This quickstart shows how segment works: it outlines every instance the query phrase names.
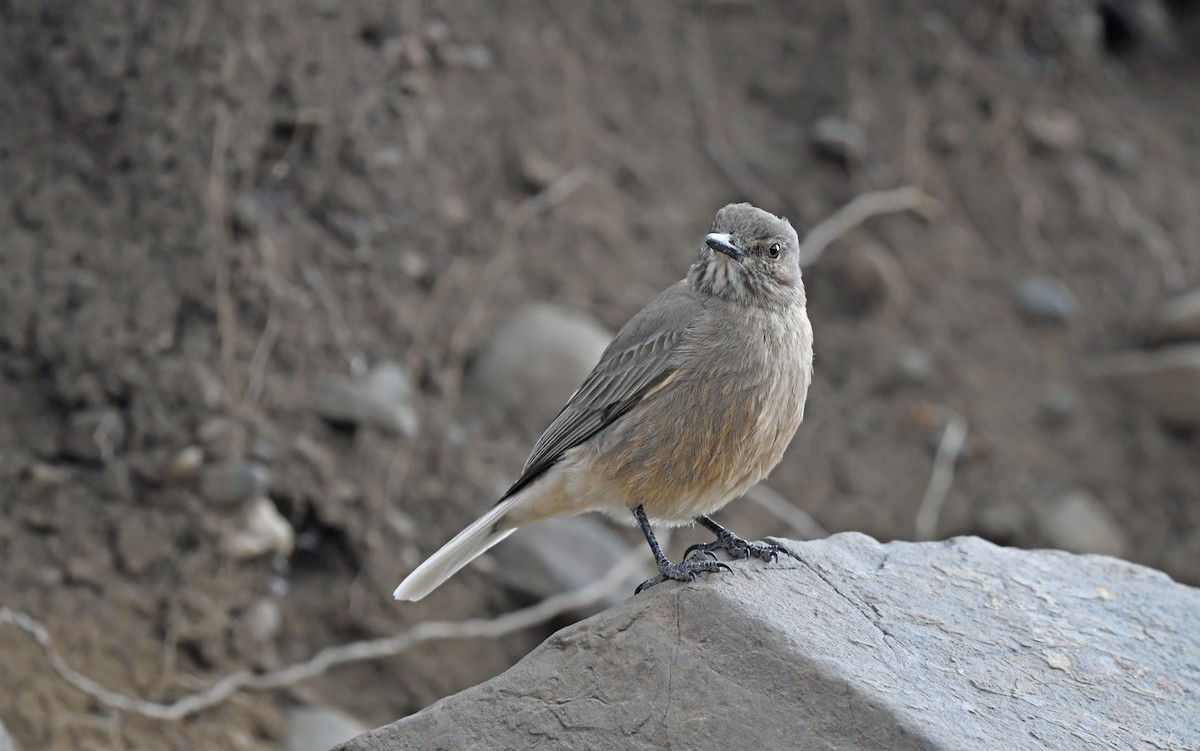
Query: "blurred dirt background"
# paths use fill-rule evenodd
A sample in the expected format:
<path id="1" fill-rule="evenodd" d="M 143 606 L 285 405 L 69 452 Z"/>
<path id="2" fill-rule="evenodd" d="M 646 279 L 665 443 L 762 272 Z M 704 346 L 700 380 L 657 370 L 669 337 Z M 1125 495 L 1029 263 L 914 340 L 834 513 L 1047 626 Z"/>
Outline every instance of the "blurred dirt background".
<path id="1" fill-rule="evenodd" d="M 808 418 L 771 485 L 830 530 L 860 530 L 883 539 L 910 538 L 948 414 L 961 416 L 969 430 L 936 530 L 1025 546 L 1063 545 L 1114 552 L 1200 584 L 1200 447 L 1193 429 L 1164 421 L 1090 373 L 1093 360 L 1144 344 L 1161 301 L 1200 282 L 1200 7 L 1190 2 L 886 0 L 458 3 L 414 0 L 211 2 L 0 0 L 0 603 L 43 620 L 70 666 L 127 695 L 169 702 L 238 669 L 265 670 L 305 658 L 329 644 L 396 633 L 419 621 L 497 614 L 529 601 L 472 567 L 419 605 L 396 605 L 389 594 L 408 569 L 484 508 L 519 465 L 546 416 L 483 418 L 469 370 L 500 324 L 523 303 L 541 301 L 588 314 L 612 330 L 684 272 L 716 208 L 745 199 L 790 217 L 801 234 L 857 194 L 911 184 L 935 198 L 940 213 L 878 216 L 839 240 L 806 273 L 818 350 Z M 367 725 L 383 724 L 499 672 L 536 646 L 550 627 L 495 640 L 435 643 L 398 657 L 352 666 L 275 693 L 245 695 L 177 723 L 114 711 L 64 683 L 26 633 L 0 626 L 0 718 L 20 749 L 283 748 L 293 705 L 337 706 Z"/>

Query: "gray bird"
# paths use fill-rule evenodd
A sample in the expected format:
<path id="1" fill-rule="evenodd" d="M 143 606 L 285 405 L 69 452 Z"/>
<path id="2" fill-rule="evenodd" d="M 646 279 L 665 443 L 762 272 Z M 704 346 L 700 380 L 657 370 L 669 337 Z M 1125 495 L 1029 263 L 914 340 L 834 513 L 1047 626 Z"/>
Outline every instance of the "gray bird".
<path id="1" fill-rule="evenodd" d="M 708 516 L 758 483 L 778 464 L 802 419 L 812 372 L 813 341 L 798 257 L 798 236 L 788 221 L 745 203 L 727 205 L 718 212 L 686 278 L 672 285 L 633 317 L 616 335 L 597 365 L 535 445 L 519 478 L 492 509 L 457 535 L 410 574 L 393 593 L 398 600 L 418 600 L 520 526 L 550 518 L 601 510 L 624 522 L 632 514 L 649 543 L 660 573 L 638 587 L 637 592 L 667 579 L 690 581 L 699 573 L 729 569 L 713 552 L 722 549 L 734 557 L 776 559 L 780 547 L 744 541 Z M 668 561 L 654 535 L 651 524 L 675 526 L 696 521 L 717 535 L 713 542 L 690 547 L 679 564 Z"/>

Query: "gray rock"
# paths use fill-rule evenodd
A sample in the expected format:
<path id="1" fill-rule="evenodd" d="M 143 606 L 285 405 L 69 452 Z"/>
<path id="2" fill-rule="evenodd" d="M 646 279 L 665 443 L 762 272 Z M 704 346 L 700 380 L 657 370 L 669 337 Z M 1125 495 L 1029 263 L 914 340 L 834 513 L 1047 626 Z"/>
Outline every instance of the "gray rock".
<path id="1" fill-rule="evenodd" d="M 317 383 L 309 390 L 308 401 L 313 410 L 330 422 L 355 425 L 370 425 L 391 434 L 415 437 L 419 430 L 419 419 L 414 402 L 415 392 L 411 378 L 403 366 L 393 362 L 382 362 L 374 367 L 363 378 L 330 378 Z"/>
<path id="2" fill-rule="evenodd" d="M 211 457 L 222 459 L 235 460 L 244 458 L 247 452 L 248 438 L 248 431 L 246 427 L 236 420 L 226 417 L 214 417 L 204 422 L 197 431 L 197 438 L 200 444 Z"/>
<path id="3" fill-rule="evenodd" d="M 1142 160 L 1142 148 L 1138 141 L 1133 138 L 1115 133 L 1105 132 L 1098 135 L 1090 150 L 1092 154 L 1109 167 L 1126 172 L 1133 172 L 1138 167 Z"/>
<path id="4" fill-rule="evenodd" d="M 193 478 L 204 464 L 204 452 L 202 448 L 192 445 L 180 450 L 172 459 L 163 474 L 163 483 L 168 484 L 178 483 Z"/>
<path id="5" fill-rule="evenodd" d="M 258 643 L 269 643 L 277 636 L 282 627 L 282 612 L 277 600 L 270 597 L 263 597 L 249 607 L 243 617 L 243 624 L 250 636 Z"/>
<path id="6" fill-rule="evenodd" d="M 1075 390 L 1064 384 L 1056 383 L 1047 386 L 1043 391 L 1039 401 L 1040 417 L 1046 424 L 1055 426 L 1067 424 L 1074 420 L 1081 412 L 1083 404 L 1079 395 Z"/>
<path id="7" fill-rule="evenodd" d="M 1200 341 L 1200 287 L 1187 293 L 1179 295 L 1168 300 L 1162 305 L 1156 314 L 1151 333 L 1154 340 L 1160 342 L 1185 340 L 1190 339 Z"/>
<path id="8" fill-rule="evenodd" d="M 810 139 L 817 154 L 831 161 L 847 166 L 861 165 L 866 160 L 868 149 L 868 141 L 865 133 L 859 126 L 843 118 L 828 116 L 818 119 L 813 125 L 810 132 Z"/>
<path id="9" fill-rule="evenodd" d="M 1078 147 L 1082 140 L 1083 130 L 1080 120 L 1073 112 L 1060 108 L 1033 108 L 1025 112 L 1022 122 L 1027 135 L 1036 146 L 1052 151 L 1067 151 Z"/>
<path id="10" fill-rule="evenodd" d="M 1200 424 L 1200 344 L 1187 344 L 1150 351 L 1133 351 L 1119 354 L 1097 361 L 1092 365 L 1091 372 L 1110 383 L 1146 409 L 1166 422 L 1176 424 Z"/>
<path id="11" fill-rule="evenodd" d="M 16 751 L 15 743 L 5 727 L 3 721 L 0 721 L 0 751 Z"/>
<path id="12" fill-rule="evenodd" d="M 531 193 L 537 193 L 557 181 L 563 174 L 563 169 L 535 148 L 528 146 L 523 146 L 518 149 L 516 158 L 517 162 L 518 177 L 523 186 Z"/>
<path id="13" fill-rule="evenodd" d="M 1126 534 L 1105 506 L 1090 492 L 1080 489 L 1073 489 L 1051 503 L 1038 508 L 1034 514 L 1037 527 L 1053 547 L 1076 553 L 1092 553 L 1122 557 L 1128 554 L 1130 547 Z"/>
<path id="14" fill-rule="evenodd" d="M 110 463 L 123 446 L 126 435 L 126 427 L 124 418 L 120 411 L 111 407 L 99 407 L 72 413 L 64 439 L 63 451 L 68 457 L 78 461 L 93 463 Z"/>
<path id="15" fill-rule="evenodd" d="M 270 482 L 270 470 L 265 466 L 256 462 L 221 462 L 202 469 L 200 474 L 199 489 L 202 496 L 212 503 L 225 506 L 237 504 L 258 496 L 265 494 Z"/>
<path id="16" fill-rule="evenodd" d="M 629 545 L 598 518 L 591 516 L 578 516 L 545 521 L 522 528 L 492 552 L 498 564 L 492 576 L 507 586 L 538 598 L 546 597 L 583 586 L 603 576 L 625 556 Z M 620 602 L 643 580 L 654 572 L 647 570 L 644 576 L 631 575 L 626 587 L 597 604 L 587 615 Z"/>
<path id="17" fill-rule="evenodd" d="M 339 710 L 327 707 L 308 706 L 291 709 L 288 713 L 288 736 L 286 746 L 287 751 L 327 751 L 338 744 L 349 740 L 365 731 L 367 727 L 358 720 Z"/>
<path id="18" fill-rule="evenodd" d="M 489 415 L 519 422 L 531 429 L 542 429 L 554 417 L 597 362 L 611 338 L 611 334 L 588 316 L 548 304 L 533 304 L 520 309 L 499 328 L 479 354 L 467 375 L 466 391 L 476 408 Z"/>
<path id="19" fill-rule="evenodd" d="M 1023 277 L 1015 287 L 1015 300 L 1019 311 L 1031 321 L 1059 324 L 1065 324 L 1075 317 L 1078 307 L 1077 300 L 1069 288 L 1060 279 L 1034 274 Z"/>
<path id="20" fill-rule="evenodd" d="M 476 43 L 466 43 L 464 44 L 444 44 L 439 50 L 442 61 L 449 66 L 479 71 L 486 71 L 494 66 L 494 56 L 491 50 L 485 45 Z"/>
<path id="21" fill-rule="evenodd" d="M 925 383 L 936 373 L 936 365 L 933 357 L 928 351 L 913 347 L 906 347 L 897 354 L 896 365 L 899 374 L 904 380 L 914 383 Z"/>
<path id="22" fill-rule="evenodd" d="M 861 534 L 842 534 L 822 541 L 788 544 L 800 560 L 736 562 L 731 571 L 686 584 L 668 583 L 556 634 L 505 674 L 341 746 L 341 751 L 480 748 L 495 749 L 621 748 L 633 749 L 994 749 L 1195 748 L 1200 742 L 1200 714 L 1195 711 L 1200 682 L 1200 593 L 1156 571 L 1106 557 L 1001 548 L 972 537 L 937 543 L 879 543 Z"/>
<path id="23" fill-rule="evenodd" d="M 295 531 L 287 519 L 282 516 L 270 498 L 256 498 L 248 504 L 242 515 L 239 528 L 230 531 L 221 541 L 221 548 L 224 553 L 238 559 L 249 559 L 267 555 L 289 555 L 295 547 Z"/>

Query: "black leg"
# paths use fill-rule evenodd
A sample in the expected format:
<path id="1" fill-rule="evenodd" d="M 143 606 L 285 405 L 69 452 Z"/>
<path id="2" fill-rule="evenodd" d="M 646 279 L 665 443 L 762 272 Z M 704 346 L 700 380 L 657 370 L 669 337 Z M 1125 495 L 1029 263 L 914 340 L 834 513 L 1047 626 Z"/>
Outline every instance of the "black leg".
<path id="1" fill-rule="evenodd" d="M 785 548 L 773 544 L 757 542 L 748 542 L 704 514 L 695 518 L 697 522 L 715 534 L 717 539 L 710 543 L 691 545 L 685 553 L 685 560 L 695 552 L 697 558 L 704 555 L 715 556 L 714 551 L 723 549 L 735 558 L 746 558 L 753 557 L 765 560 L 776 560 L 780 552 L 790 554 Z"/>
<path id="2" fill-rule="evenodd" d="M 638 586 L 635 595 L 654 585 L 670 579 L 681 581 L 693 581 L 699 573 L 723 570 L 731 570 L 727 564 L 701 558 L 692 558 L 677 564 L 671 563 L 664 554 L 652 530 L 642 504 L 632 510 L 655 558 L 660 574 L 645 581 Z"/>

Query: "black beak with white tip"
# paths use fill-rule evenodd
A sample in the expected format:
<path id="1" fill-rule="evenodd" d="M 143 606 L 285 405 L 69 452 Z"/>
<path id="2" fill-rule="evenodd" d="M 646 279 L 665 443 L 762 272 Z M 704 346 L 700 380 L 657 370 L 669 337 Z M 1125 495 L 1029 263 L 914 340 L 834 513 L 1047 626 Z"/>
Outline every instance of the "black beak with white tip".
<path id="1" fill-rule="evenodd" d="M 708 246 L 715 251 L 722 253 L 736 261 L 741 262 L 745 256 L 745 252 L 732 242 L 730 234 L 726 233 L 710 233 L 705 237 L 705 241 Z"/>

